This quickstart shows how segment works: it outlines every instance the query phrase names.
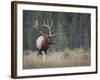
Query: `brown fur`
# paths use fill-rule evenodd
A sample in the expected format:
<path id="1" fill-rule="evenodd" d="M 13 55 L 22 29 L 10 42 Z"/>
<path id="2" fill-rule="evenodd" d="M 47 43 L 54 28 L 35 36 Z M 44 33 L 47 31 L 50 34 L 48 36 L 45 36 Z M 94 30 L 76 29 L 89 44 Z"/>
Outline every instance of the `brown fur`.
<path id="1" fill-rule="evenodd" d="M 38 49 L 38 55 L 41 55 L 42 57 L 42 51 L 44 51 L 47 56 L 47 51 L 49 47 L 52 42 L 52 38 L 50 37 L 44 36 L 42 37 L 45 39 L 41 40 L 41 49 Z"/>

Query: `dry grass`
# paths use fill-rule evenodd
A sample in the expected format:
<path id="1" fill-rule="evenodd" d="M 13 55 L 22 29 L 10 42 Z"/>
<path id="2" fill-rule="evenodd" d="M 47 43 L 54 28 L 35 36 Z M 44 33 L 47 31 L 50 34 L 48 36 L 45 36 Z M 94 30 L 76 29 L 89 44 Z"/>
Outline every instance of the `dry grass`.
<path id="1" fill-rule="evenodd" d="M 48 56 L 47 59 L 44 53 L 42 57 L 42 58 L 37 56 L 37 52 L 33 52 L 28 50 L 29 51 L 24 51 L 23 64 L 23 68 L 26 69 L 39 68 L 43 68 L 58 67 L 66 67 L 81 66 L 86 66 L 90 65 L 90 50 L 89 49 L 85 51 L 84 49 L 76 49 L 72 50 L 68 49 L 64 49 L 66 50 L 62 52 L 59 51 L 59 52 L 52 51 L 48 52 Z"/>

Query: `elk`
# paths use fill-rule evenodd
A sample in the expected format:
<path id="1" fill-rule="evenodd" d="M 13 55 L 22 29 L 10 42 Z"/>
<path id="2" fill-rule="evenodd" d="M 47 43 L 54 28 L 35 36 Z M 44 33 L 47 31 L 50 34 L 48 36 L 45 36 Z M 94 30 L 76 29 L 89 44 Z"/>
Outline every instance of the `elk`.
<path id="1" fill-rule="evenodd" d="M 41 55 L 41 58 L 43 53 L 42 52 L 43 50 L 47 58 L 47 51 L 50 45 L 53 44 L 52 39 L 56 34 L 51 34 L 55 31 L 54 30 L 53 28 L 51 31 L 52 21 L 50 21 L 50 24 L 48 20 L 47 21 L 43 21 L 41 26 L 40 24 L 40 26 L 42 27 L 46 27 L 48 30 L 48 34 L 46 34 L 39 29 L 39 25 L 39 24 L 38 20 L 35 20 L 33 26 L 34 28 L 38 30 L 41 35 L 37 38 L 36 42 L 36 46 L 38 51 L 38 56 Z"/>

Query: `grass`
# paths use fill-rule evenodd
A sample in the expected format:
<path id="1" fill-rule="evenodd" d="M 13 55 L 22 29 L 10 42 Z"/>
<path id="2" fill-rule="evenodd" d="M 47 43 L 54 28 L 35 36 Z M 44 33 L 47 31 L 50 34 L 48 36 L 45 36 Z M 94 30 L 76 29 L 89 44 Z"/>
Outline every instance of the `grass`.
<path id="1" fill-rule="evenodd" d="M 89 66 L 91 64 L 90 61 L 90 49 L 85 50 L 81 48 L 77 48 L 72 50 L 70 49 L 66 49 L 63 51 L 57 51 L 59 52 L 55 51 L 48 51 L 48 54 L 47 59 L 45 54 L 43 54 L 42 58 L 39 56 L 37 56 L 37 52 L 34 52 L 30 50 L 24 51 L 23 62 L 23 68 L 25 69 L 40 68 L 44 68 L 59 67 L 67 67 L 82 66 Z"/>

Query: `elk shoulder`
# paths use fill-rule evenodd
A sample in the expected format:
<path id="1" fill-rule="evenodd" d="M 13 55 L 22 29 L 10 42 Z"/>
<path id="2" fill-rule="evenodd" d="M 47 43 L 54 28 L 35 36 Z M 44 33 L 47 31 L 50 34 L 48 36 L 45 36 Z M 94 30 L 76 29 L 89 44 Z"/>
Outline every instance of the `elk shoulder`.
<path id="1" fill-rule="evenodd" d="M 42 36 L 38 37 L 38 38 L 36 42 L 36 45 L 38 49 L 42 49 L 45 43 L 45 36 Z"/>

